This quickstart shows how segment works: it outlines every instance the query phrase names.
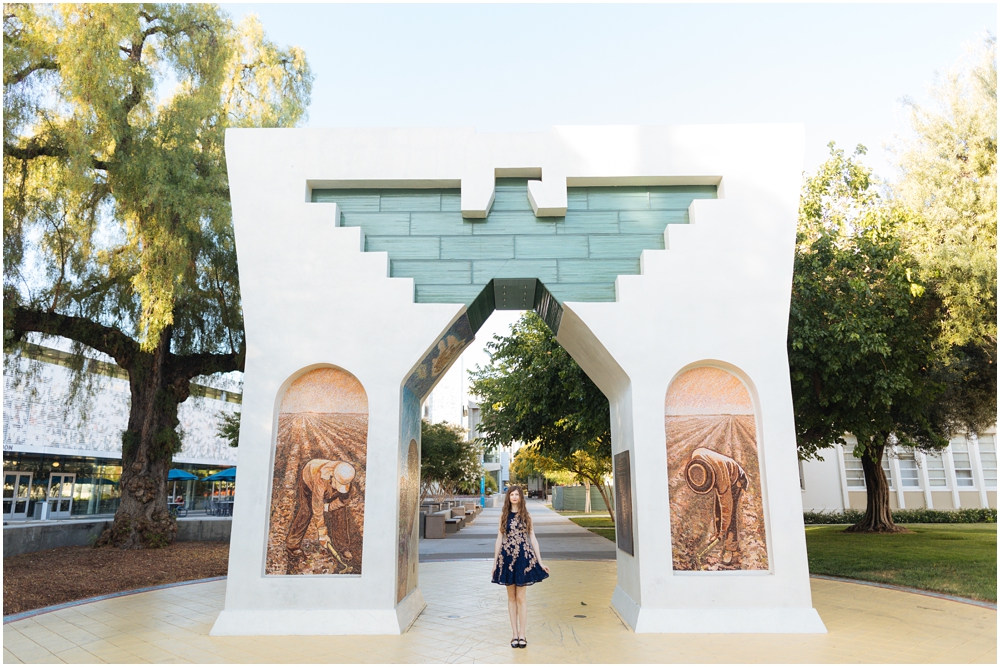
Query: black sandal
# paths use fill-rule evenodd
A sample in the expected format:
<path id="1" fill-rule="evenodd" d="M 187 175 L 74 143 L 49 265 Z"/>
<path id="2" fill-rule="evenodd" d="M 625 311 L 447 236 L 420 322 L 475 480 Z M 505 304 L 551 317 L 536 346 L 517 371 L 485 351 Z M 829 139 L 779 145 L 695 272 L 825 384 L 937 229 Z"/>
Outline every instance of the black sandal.
<path id="1" fill-rule="evenodd" d="M 526 640 L 525 638 L 521 638 L 517 640 L 518 644 L 518 648 L 526 648 L 527 644 Z"/>
<path id="2" fill-rule="evenodd" d="M 515 648 L 513 649 L 519 648 L 519 641 L 516 637 L 511 639 L 511 648 Z"/>

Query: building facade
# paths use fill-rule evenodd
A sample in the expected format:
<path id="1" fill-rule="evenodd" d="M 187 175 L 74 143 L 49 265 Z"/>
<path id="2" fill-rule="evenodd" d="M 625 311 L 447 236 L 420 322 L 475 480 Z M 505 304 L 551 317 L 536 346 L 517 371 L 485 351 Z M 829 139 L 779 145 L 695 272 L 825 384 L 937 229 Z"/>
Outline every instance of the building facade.
<path id="1" fill-rule="evenodd" d="M 119 502 L 118 484 L 121 474 L 121 435 L 128 422 L 130 398 L 126 372 L 95 352 L 87 361 L 86 371 L 74 379 L 69 341 L 48 339 L 30 346 L 23 356 L 7 358 L 4 373 L 3 423 L 4 521 L 36 518 L 65 519 L 71 517 L 114 514 Z M 180 406 L 182 450 L 174 456 L 174 466 L 203 477 L 236 464 L 236 451 L 216 434 L 221 414 L 239 411 L 241 396 L 237 379 L 215 379 L 210 387 L 204 382 L 192 385 L 192 396 Z M 212 492 L 220 493 L 218 486 L 190 481 L 170 486 L 171 497 L 181 496 L 189 510 L 205 507 Z M 75 383 L 85 385 L 77 387 L 79 400 L 70 401 Z"/>
<path id="2" fill-rule="evenodd" d="M 997 508 L 997 471 L 996 426 L 986 432 L 978 435 L 960 435 L 952 438 L 946 449 L 933 455 L 901 448 L 888 450 L 882 463 L 890 488 L 890 504 L 893 509 L 921 509 L 952 510 L 966 508 Z M 804 510 L 816 512 L 842 511 L 846 509 L 864 510 L 866 506 L 866 490 L 861 461 L 854 456 L 853 450 L 856 440 L 851 436 L 846 436 L 847 446 L 838 445 L 823 452 L 823 460 L 800 462 L 800 483 Z"/>

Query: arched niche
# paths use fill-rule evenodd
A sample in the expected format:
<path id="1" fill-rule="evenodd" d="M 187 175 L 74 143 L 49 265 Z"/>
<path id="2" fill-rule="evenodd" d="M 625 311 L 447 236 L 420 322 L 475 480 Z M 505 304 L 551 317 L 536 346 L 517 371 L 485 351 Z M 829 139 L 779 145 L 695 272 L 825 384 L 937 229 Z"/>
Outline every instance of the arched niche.
<path id="1" fill-rule="evenodd" d="M 767 571 L 769 567 L 757 409 L 749 381 L 729 369 L 703 363 L 686 368 L 672 380 L 665 398 L 665 423 L 672 560 L 673 571 Z"/>
<path id="2" fill-rule="evenodd" d="M 266 575 L 360 575 L 362 571 L 368 424 L 368 401 L 366 392 L 358 379 L 346 370 L 331 366 L 322 366 L 308 370 L 291 380 L 280 396 L 273 460 L 265 570 Z"/>

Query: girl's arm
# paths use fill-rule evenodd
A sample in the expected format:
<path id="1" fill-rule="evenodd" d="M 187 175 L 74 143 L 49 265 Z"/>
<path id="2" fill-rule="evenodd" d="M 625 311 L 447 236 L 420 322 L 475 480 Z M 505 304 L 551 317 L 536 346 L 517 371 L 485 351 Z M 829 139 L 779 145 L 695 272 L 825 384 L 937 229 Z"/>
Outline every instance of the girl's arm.
<path id="1" fill-rule="evenodd" d="M 543 564 L 539 546 L 534 532 L 532 527 L 530 534 L 530 543 L 533 550 L 535 554 L 538 559 L 538 563 L 546 573 L 549 573 L 549 568 Z"/>
<path id="2" fill-rule="evenodd" d="M 498 528 L 498 533 L 497 538 L 495 543 L 493 565 L 493 571 L 495 571 L 497 562 L 502 544 L 502 533 Z"/>

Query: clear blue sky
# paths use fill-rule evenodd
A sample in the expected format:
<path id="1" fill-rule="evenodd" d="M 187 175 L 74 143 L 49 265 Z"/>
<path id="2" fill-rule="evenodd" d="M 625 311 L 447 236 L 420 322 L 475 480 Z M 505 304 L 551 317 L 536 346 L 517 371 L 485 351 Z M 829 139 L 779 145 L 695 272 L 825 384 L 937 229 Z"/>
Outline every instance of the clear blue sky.
<path id="1" fill-rule="evenodd" d="M 234 18 L 256 12 L 274 42 L 302 46 L 316 75 L 308 123 L 309 127 L 406 126 L 473 126 L 482 131 L 538 130 L 564 124 L 660 124 L 752 122 L 803 122 L 806 126 L 806 169 L 811 169 L 824 159 L 830 139 L 851 150 L 859 141 L 870 148 L 868 163 L 890 177 L 882 143 L 907 127 L 900 100 L 906 95 L 923 101 L 935 70 L 945 71 L 962 55 L 962 44 L 989 30 L 996 34 L 997 9 L 995 4 L 613 5 L 464 5 L 226 4 Z"/>

